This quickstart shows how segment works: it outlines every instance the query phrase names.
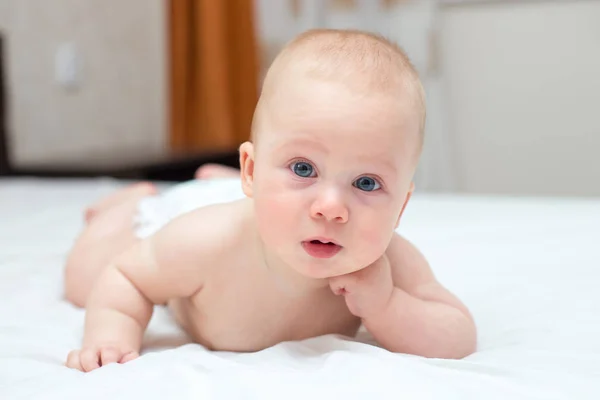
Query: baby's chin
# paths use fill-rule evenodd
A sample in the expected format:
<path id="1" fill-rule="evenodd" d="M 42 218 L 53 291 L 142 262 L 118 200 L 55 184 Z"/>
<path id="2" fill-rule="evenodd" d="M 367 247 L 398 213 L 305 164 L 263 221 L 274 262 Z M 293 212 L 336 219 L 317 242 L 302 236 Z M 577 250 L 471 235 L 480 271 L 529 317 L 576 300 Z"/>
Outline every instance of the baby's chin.
<path id="1" fill-rule="evenodd" d="M 340 265 L 336 265 L 318 264 L 309 263 L 308 265 L 299 265 L 294 268 L 296 272 L 307 278 L 318 280 L 329 279 L 338 276 L 349 274 L 357 271 L 364 268 L 364 267 L 357 266 L 350 268 L 346 266 L 342 268 Z"/>

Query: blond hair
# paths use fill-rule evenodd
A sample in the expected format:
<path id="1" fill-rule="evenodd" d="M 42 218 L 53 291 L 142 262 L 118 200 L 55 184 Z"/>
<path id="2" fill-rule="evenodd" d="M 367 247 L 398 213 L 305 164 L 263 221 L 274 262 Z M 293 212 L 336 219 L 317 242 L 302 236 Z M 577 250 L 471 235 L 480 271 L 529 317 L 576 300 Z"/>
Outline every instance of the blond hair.
<path id="1" fill-rule="evenodd" d="M 340 80 L 353 88 L 396 94 L 407 93 L 413 98 L 420 117 L 419 138 L 419 151 L 423 141 L 426 114 L 425 95 L 418 73 L 403 50 L 396 44 L 382 36 L 372 33 L 356 30 L 314 29 L 302 33 L 284 46 L 269 68 L 265 77 L 261 93 L 261 99 L 275 91 L 280 83 L 280 77 L 295 70 L 314 78 L 328 80 Z M 260 98 L 257 110 L 262 106 Z M 255 129 L 255 121 L 253 121 L 253 137 Z"/>

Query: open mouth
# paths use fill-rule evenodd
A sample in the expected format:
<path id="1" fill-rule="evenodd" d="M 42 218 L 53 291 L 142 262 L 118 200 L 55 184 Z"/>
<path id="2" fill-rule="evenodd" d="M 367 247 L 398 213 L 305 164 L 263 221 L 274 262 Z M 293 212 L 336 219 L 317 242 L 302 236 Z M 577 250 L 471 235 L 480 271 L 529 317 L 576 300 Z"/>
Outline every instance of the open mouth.
<path id="1" fill-rule="evenodd" d="M 328 258 L 332 257 L 339 252 L 343 247 L 331 241 L 317 239 L 313 239 L 313 240 L 301 242 L 305 251 L 311 256 L 317 258 Z"/>
<path id="2" fill-rule="evenodd" d="M 318 244 L 331 245 L 335 245 L 335 243 L 331 242 L 325 242 L 318 240 L 311 240 L 310 243 L 313 244 Z"/>

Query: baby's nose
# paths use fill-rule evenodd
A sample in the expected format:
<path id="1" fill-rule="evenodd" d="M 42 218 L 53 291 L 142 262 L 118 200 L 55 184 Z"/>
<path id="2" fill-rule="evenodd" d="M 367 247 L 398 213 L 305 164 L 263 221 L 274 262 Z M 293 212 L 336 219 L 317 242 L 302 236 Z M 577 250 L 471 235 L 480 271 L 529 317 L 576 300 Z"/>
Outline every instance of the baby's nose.
<path id="1" fill-rule="evenodd" d="M 325 192 L 314 201 L 311 207 L 311 217 L 317 219 L 326 219 L 324 220 L 340 223 L 344 223 L 348 221 L 349 212 L 342 196 L 336 190 L 330 190 Z"/>

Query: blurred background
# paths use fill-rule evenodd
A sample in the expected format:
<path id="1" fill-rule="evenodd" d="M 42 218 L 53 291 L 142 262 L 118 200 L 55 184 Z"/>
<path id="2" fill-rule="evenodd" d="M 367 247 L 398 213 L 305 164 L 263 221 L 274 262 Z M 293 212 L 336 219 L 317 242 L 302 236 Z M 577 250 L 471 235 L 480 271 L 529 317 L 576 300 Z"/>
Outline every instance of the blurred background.
<path id="1" fill-rule="evenodd" d="M 425 149 L 416 179 L 417 191 L 539 196 L 600 196 L 600 0 L 509 1 L 505 0 L 21 0 L 0 0 L 0 64 L 2 96 L 0 103 L 0 175 L 99 176 L 179 180 L 190 178 L 194 168 L 205 162 L 237 163 L 236 147 L 248 138 L 251 117 L 264 72 L 281 47 L 297 33 L 313 27 L 356 28 L 380 33 L 402 45 L 419 71 L 428 95 L 428 114 Z"/>

